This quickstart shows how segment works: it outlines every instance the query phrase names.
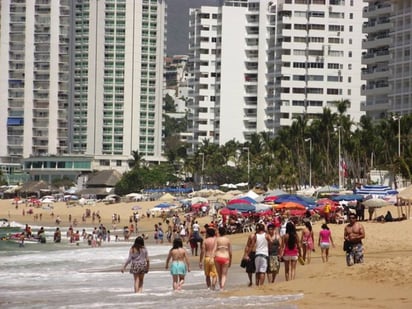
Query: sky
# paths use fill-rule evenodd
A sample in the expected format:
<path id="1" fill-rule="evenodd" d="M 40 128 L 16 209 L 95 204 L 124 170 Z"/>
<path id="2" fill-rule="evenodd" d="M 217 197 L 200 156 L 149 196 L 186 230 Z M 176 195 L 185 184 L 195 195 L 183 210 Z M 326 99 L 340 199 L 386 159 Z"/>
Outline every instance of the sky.
<path id="1" fill-rule="evenodd" d="M 197 8 L 203 5 L 216 5 L 221 1 L 217 0 L 167 0 L 168 8 L 167 15 L 168 13 L 167 22 L 167 55 L 188 54 L 188 36 L 189 14 L 189 8 Z"/>

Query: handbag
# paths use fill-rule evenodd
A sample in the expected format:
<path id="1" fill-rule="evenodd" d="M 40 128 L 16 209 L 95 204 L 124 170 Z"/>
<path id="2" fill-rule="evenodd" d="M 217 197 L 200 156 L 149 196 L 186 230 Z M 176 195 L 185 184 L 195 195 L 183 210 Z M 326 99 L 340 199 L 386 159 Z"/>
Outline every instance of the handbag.
<path id="1" fill-rule="evenodd" d="M 246 268 L 247 264 L 247 260 L 246 259 L 242 259 L 240 265 L 241 268 Z"/>
<path id="2" fill-rule="evenodd" d="M 298 256 L 298 262 L 302 265 L 306 264 L 305 263 L 305 261 L 304 261 L 302 256 Z"/>
<path id="3" fill-rule="evenodd" d="M 347 240 L 344 240 L 343 247 L 343 251 L 348 252 L 352 251 L 353 247 L 351 242 Z"/>

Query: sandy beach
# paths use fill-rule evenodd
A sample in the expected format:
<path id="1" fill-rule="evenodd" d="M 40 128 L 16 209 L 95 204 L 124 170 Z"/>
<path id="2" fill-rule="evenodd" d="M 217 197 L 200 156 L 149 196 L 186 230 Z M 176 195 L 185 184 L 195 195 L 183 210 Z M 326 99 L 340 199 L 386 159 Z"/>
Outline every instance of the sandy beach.
<path id="1" fill-rule="evenodd" d="M 284 269 L 282 265 L 275 284 L 267 284 L 259 288 L 246 286 L 247 278 L 244 273 L 244 283 L 239 281 L 239 288 L 228 290 L 219 294 L 222 298 L 237 295 L 282 295 L 303 293 L 303 298 L 292 302 L 299 308 L 346 308 L 350 307 L 363 308 L 412 308 L 412 298 L 410 292 L 412 285 L 412 243 L 409 237 L 412 227 L 412 219 L 399 222 L 383 223 L 363 222 L 366 232 L 366 238 L 364 242 L 365 252 L 365 263 L 350 267 L 346 266 L 344 253 L 342 249 L 344 225 L 329 224 L 336 246 L 330 253 L 329 263 L 322 263 L 319 247 L 312 255 L 312 263 L 297 267 L 296 281 L 284 282 Z M 136 202 L 109 204 L 97 203 L 93 205 L 68 207 L 65 203 L 58 202 L 53 204 L 53 209 L 47 210 L 40 208 L 33 208 L 34 213 L 30 215 L 26 214 L 29 207 L 19 203 L 17 210 L 12 200 L 0 200 L 0 217 L 13 221 L 34 226 L 56 226 L 55 220 L 58 215 L 63 220 L 60 225 L 63 229 L 69 225 L 69 215 L 77 219 L 79 226 L 93 227 L 98 225 L 97 220 L 93 223 L 89 217 L 85 223 L 80 220 L 87 208 L 101 215 L 103 224 L 109 229 L 113 228 L 111 220 L 113 213 L 120 215 L 122 221 L 116 226 L 120 236 L 122 227 L 129 224 L 129 216 L 133 214 L 132 207 L 137 205 L 142 208 L 138 212 L 142 214 L 161 202 L 157 201 L 149 202 Z M 229 236 L 235 249 L 231 272 L 241 274 L 245 272 L 239 266 L 244 246 L 248 234 L 234 234 Z M 140 232 L 149 234 L 149 241 L 153 241 L 153 227 L 155 223 L 160 222 L 162 218 L 142 218 L 138 225 Z M 390 209 L 395 218 L 399 213 L 394 206 L 378 209 L 378 215 L 384 214 Z M 314 227 L 316 244 L 321 222 L 315 222 Z M 201 224 L 209 222 L 209 217 L 199 218 Z M 34 215 L 41 213 L 41 220 L 34 221 Z M 192 262 L 197 263 L 199 258 L 193 257 Z"/>

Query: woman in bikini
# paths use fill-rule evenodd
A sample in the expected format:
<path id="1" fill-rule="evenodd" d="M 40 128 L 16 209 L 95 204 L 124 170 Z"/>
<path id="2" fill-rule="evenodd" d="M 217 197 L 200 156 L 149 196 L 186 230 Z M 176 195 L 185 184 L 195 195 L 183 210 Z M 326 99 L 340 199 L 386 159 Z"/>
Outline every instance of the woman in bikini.
<path id="1" fill-rule="evenodd" d="M 173 246 L 169 252 L 166 262 L 165 268 L 168 269 L 169 261 L 172 260 L 170 268 L 170 272 L 172 276 L 173 282 L 173 290 L 181 290 L 184 282 L 186 273 L 190 271 L 190 266 L 188 257 L 186 251 L 183 247 L 183 243 L 181 238 L 176 238 L 173 242 Z"/>
<path id="2" fill-rule="evenodd" d="M 308 264 L 310 264 L 311 260 L 311 253 L 314 249 L 314 236 L 311 222 L 309 221 L 305 221 L 304 223 L 305 227 L 302 231 L 301 237 L 301 241 L 303 252 L 303 260 Z"/>
<path id="3" fill-rule="evenodd" d="M 225 283 L 227 278 L 228 270 L 231 265 L 232 259 L 232 249 L 231 244 L 229 239 L 226 235 L 226 229 L 223 227 L 219 227 L 218 232 L 219 230 L 219 235 L 216 239 L 214 250 L 213 249 L 214 255 L 214 259 L 217 272 L 218 276 L 218 280 L 220 288 L 220 290 L 224 290 Z"/>

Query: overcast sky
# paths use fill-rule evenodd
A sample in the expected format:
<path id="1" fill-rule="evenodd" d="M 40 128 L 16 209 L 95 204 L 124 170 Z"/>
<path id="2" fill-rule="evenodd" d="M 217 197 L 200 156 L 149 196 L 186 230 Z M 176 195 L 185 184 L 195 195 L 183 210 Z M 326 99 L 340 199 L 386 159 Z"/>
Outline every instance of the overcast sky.
<path id="1" fill-rule="evenodd" d="M 197 8 L 203 5 L 216 5 L 221 1 L 217 0 L 167 0 L 168 7 L 167 32 L 167 53 L 169 56 L 177 54 L 188 54 L 188 36 L 189 14 L 189 8 Z"/>

